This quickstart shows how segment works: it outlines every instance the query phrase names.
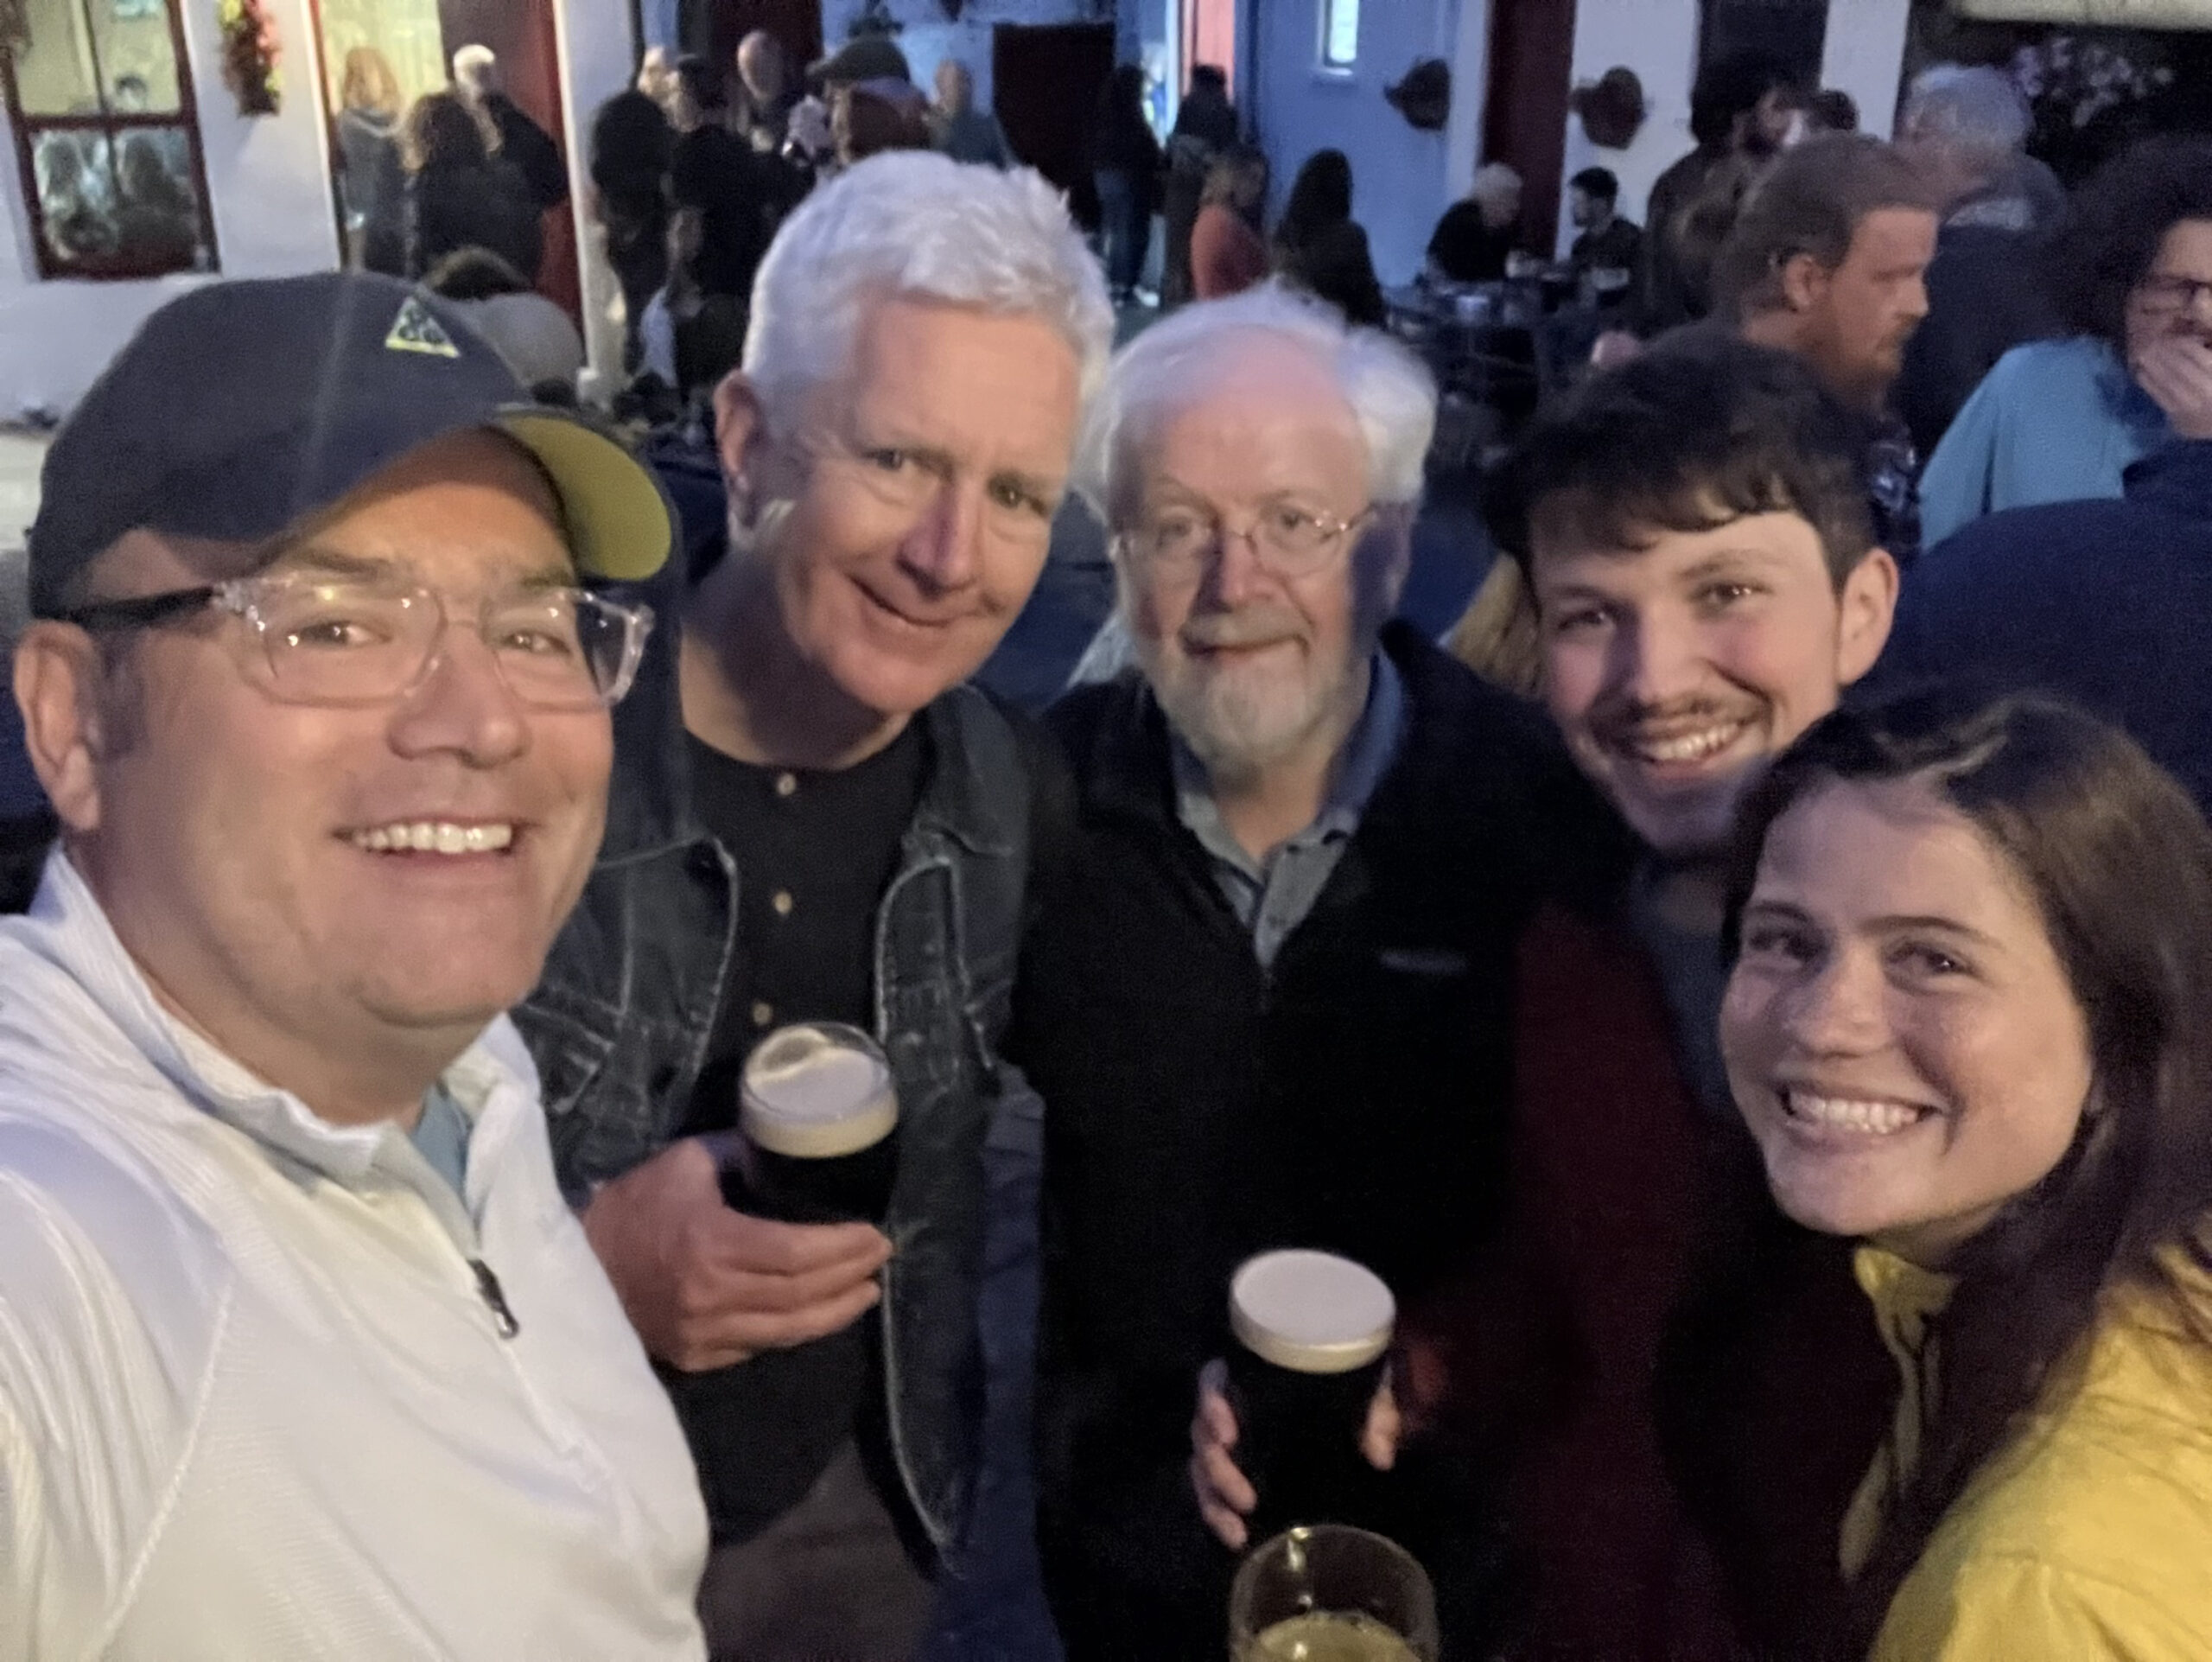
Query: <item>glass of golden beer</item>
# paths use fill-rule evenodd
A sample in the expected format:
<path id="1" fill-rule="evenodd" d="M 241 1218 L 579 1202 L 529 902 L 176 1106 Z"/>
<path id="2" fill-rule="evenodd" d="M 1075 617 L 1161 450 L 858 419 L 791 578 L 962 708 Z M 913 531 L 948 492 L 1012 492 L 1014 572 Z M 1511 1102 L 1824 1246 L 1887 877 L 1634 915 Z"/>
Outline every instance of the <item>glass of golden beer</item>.
<path id="1" fill-rule="evenodd" d="M 1234 1662 L 1438 1662 L 1440 1646 L 1433 1590 L 1421 1566 L 1406 1551 L 1383 1537 L 1344 1525 L 1325 1524 L 1293 1528 L 1252 1550 L 1238 1571 L 1230 1598 L 1230 1653 Z"/>

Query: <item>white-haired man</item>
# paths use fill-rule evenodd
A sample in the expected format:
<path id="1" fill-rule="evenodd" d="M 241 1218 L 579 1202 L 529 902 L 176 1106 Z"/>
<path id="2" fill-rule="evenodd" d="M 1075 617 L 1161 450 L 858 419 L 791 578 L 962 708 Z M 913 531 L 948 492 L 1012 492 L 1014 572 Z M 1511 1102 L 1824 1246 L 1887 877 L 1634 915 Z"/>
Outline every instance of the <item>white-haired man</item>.
<path id="1" fill-rule="evenodd" d="M 523 1020 L 545 1074 L 558 1163 L 593 1240 L 687 1423 L 718 1538 L 701 1603 L 716 1653 L 772 1659 L 908 1655 L 927 1616 L 935 1563 L 962 1539 L 976 1474 L 976 1278 L 987 1215 L 982 1147 L 988 1118 L 1027 1098 L 997 1060 L 1025 903 L 1033 775 L 1052 752 L 967 682 L 1021 609 L 1042 568 L 1084 395 L 1103 375 L 1111 326 L 1101 277 L 1058 198 L 1035 174 L 969 167 L 918 151 L 872 159 L 817 193 L 787 221 L 761 266 L 743 363 L 716 395 L 731 552 L 669 608 L 682 619 L 679 649 L 650 661 L 618 736 L 616 802 L 601 865 Z M 739 1069 L 769 1030 L 807 1019 L 843 1022 L 874 1033 L 892 1060 L 900 1111 L 899 1174 L 884 1227 L 771 1223 L 724 1205 L 714 1138 L 732 1127 Z"/>
<path id="2" fill-rule="evenodd" d="M 1185 309 L 1119 355 L 1078 447 L 1078 484 L 1108 521 L 1136 671 L 1067 696 L 1050 717 L 1078 777 L 1084 856 L 1024 958 L 1014 1042 L 1048 1115 L 1039 1480 L 1048 1589 L 1071 1657 L 1115 1662 L 1218 1656 L 1229 1556 L 1205 1535 L 1183 1474 L 1198 1367 L 1224 1352 L 1230 1271 L 1259 1248 L 1294 1243 L 1349 1252 L 1413 1300 L 1478 1251 L 1497 1222 L 1504 1164 L 1512 944 L 1580 788 L 1541 714 L 1479 681 L 1391 615 L 1405 575 L 1436 394 L 1427 373 L 1396 344 L 1274 287 Z M 1414 1507 L 1429 1551 L 1446 1551 L 1483 1485 L 1466 1473 L 1460 1506 Z M 1407 1461 L 1405 1485 L 1434 1481 L 1442 1466 L 1436 1450 Z"/>
<path id="3" fill-rule="evenodd" d="M 1922 455 L 1930 455 L 1967 398 L 2003 354 L 2017 345 L 2063 334 L 2050 268 L 2050 233 L 2066 205 L 2063 188 L 2047 166 L 2024 152 L 2031 125 L 2029 105 L 2010 78 L 1995 67 L 1937 65 L 1916 78 L 1899 122 L 1897 148 L 1925 176 L 1942 217 L 1934 256 L 1925 277 L 1929 313 L 1907 345 L 1894 401 Z"/>
<path id="4" fill-rule="evenodd" d="M 538 210 L 550 210 L 567 200 L 569 188 L 566 164 L 557 143 L 506 94 L 502 70 L 492 48 L 473 42 L 456 50 L 451 65 L 454 90 L 497 138 L 497 151 L 518 169 Z"/>

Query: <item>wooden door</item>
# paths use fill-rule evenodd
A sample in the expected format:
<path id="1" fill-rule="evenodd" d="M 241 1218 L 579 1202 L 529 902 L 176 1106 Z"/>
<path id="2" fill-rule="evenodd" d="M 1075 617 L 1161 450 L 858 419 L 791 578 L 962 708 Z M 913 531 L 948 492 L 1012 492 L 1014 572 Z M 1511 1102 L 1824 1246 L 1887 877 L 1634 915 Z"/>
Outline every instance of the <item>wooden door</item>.
<path id="1" fill-rule="evenodd" d="M 994 107 L 1013 151 L 1070 194 L 1071 206 L 1085 226 L 1096 226 L 1096 194 L 1090 177 L 1087 144 L 1104 85 L 1116 66 L 1116 26 L 1105 23 L 1041 26 L 998 24 L 993 36 Z"/>
<path id="2" fill-rule="evenodd" d="M 568 143 L 553 0 L 437 0 L 448 63 L 461 47 L 474 43 L 489 48 L 498 57 L 505 92 L 519 108 L 551 137 L 567 161 Z M 581 281 L 572 204 L 566 202 L 545 212 L 539 290 L 563 306 L 581 323 Z"/>
<path id="3" fill-rule="evenodd" d="M 1524 186 L 1522 219 L 1524 245 L 1548 258 L 1555 246 L 1569 96 L 1575 0 L 1493 0 L 1482 160 L 1507 162 L 1522 175 Z"/>

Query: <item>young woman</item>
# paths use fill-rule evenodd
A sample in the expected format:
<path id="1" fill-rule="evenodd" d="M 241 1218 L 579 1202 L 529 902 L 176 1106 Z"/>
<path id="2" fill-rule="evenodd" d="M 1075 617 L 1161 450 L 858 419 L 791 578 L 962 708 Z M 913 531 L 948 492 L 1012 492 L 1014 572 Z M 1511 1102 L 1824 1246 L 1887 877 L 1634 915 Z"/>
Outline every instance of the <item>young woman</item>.
<path id="1" fill-rule="evenodd" d="M 1849 1593 L 1834 1633 L 1836 1656 L 1898 1662 L 2212 1657 L 2212 837 L 2187 796 L 2126 737 L 2067 706 L 2022 698 L 1974 710 L 1930 697 L 1826 719 L 1782 760 L 1746 805 L 1729 935 L 1737 954 L 1720 1022 L 1730 1082 L 1782 1209 L 1808 1227 L 1858 1240 L 1857 1275 L 1902 1372 L 1894 1427 L 1844 1518 L 1839 1551 Z"/>

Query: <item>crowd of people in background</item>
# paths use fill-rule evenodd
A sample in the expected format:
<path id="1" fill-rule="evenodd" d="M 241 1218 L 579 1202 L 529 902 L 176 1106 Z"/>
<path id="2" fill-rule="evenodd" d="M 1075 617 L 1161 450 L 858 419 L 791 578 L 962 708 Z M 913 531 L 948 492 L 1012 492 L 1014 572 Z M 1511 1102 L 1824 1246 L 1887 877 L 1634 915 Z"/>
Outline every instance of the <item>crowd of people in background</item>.
<path id="1" fill-rule="evenodd" d="M 1464 479 L 1440 474 L 1436 370 L 1395 333 L 1342 149 L 1307 155 L 1268 223 L 1269 173 L 1217 71 L 1202 66 L 1163 144 L 1132 65 L 1106 80 L 1084 166 L 1097 224 L 1027 166 L 957 61 L 920 90 L 894 41 L 863 35 L 804 71 L 759 32 L 725 65 L 654 51 L 590 124 L 588 207 L 621 291 L 626 441 L 573 406 L 583 348 L 539 268 L 568 169 L 476 46 L 408 110 L 373 51 L 348 57 L 335 132 L 355 271 L 199 287 L 156 313 L 61 428 L 48 456 L 13 687 L 48 802 L 0 952 L 0 1654 L 171 1662 L 283 1654 L 1220 1662 L 1230 1583 L 1273 1507 L 1228 1289 L 1241 1264 L 1286 1245 L 1351 1258 L 1393 1296 L 1388 1363 L 1338 1429 L 1345 1513 L 1411 1551 L 1433 1583 L 1446 1662 L 2195 1662 L 2212 1640 L 2212 138 L 2140 141 L 2071 192 L 2028 154 L 2025 107 L 1994 71 L 1946 64 L 1910 86 L 1891 143 L 1763 60 L 1715 65 L 1638 224 L 1606 168 L 1570 179 L 1568 266 L 1592 319 L 1536 409 Z M 762 1048 L 795 1023 L 847 1035 L 897 1106 L 873 1202 L 781 1210 L 752 1093 Z M 1105 534 L 1119 668 L 1027 712 L 977 685 L 1079 510 Z M 1492 160 L 1434 228 L 1422 290 L 1527 281 L 1525 181 Z M 1494 564 L 1448 643 L 1398 616 L 1429 491 L 1471 493 Z M 1033 1352 L 984 1308 L 1008 1283 L 1036 1314 Z"/>

